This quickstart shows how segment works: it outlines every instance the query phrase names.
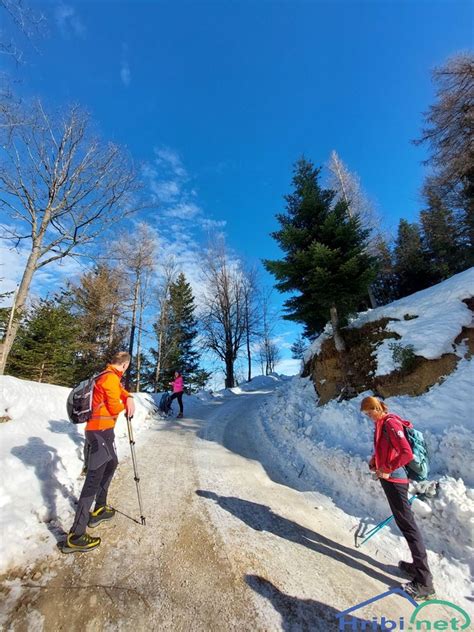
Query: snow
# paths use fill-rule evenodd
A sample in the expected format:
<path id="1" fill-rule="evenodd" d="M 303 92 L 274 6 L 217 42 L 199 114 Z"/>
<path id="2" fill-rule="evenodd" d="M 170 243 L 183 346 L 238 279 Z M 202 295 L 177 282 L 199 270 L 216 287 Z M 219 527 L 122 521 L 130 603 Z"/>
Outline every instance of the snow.
<path id="1" fill-rule="evenodd" d="M 317 490 L 316 503 L 342 511 L 358 521 L 363 520 L 374 525 L 389 515 L 388 505 L 378 483 L 369 472 L 367 463 L 373 447 L 373 423 L 359 412 L 360 401 L 368 392 L 352 400 L 340 402 L 332 401 L 319 408 L 313 385 L 309 378 L 294 378 L 291 382 L 282 384 L 260 413 L 259 425 L 274 447 L 274 458 L 280 462 L 280 470 L 294 479 L 302 490 Z M 438 588 L 456 600 L 469 589 L 473 555 L 474 497 L 472 459 L 474 443 L 469 390 L 466 386 L 473 383 L 473 361 L 463 360 L 455 373 L 421 397 L 396 397 L 385 400 L 390 409 L 413 421 L 426 436 L 430 449 L 432 470 L 429 478 L 440 481 L 437 495 L 425 501 L 416 500 L 413 506 L 428 548 L 430 561 Z M 408 555 L 403 540 L 396 535 L 396 526 L 373 539 L 378 547 L 399 550 L 399 560 Z"/>
<path id="2" fill-rule="evenodd" d="M 252 418 L 250 441 L 266 450 L 266 459 L 296 488 L 310 495 L 316 509 L 331 510 L 340 522 L 354 529 L 361 521 L 370 526 L 388 516 L 388 506 L 379 484 L 368 472 L 367 461 L 372 451 L 373 424 L 359 412 L 360 401 L 368 392 L 348 401 L 333 401 L 319 407 L 313 383 L 307 378 L 272 375 L 255 377 L 251 382 L 213 394 L 201 392 L 194 399 L 196 404 L 217 411 L 219 403 L 226 408 L 230 428 L 233 411 L 242 415 L 242 399 L 249 401 L 248 413 Z M 83 426 L 75 426 L 67 420 L 65 404 L 70 389 L 2 376 L 0 380 L 0 483 L 0 570 L 29 563 L 52 552 L 59 534 L 71 526 L 75 502 L 82 486 Z M 472 393 L 474 381 L 474 363 L 463 344 L 456 347 L 460 359 L 455 371 L 420 397 L 398 396 L 386 400 L 390 409 L 413 422 L 425 434 L 431 454 L 431 478 L 440 482 L 436 496 L 413 504 L 427 546 L 437 588 L 445 597 L 459 603 L 469 592 L 473 557 L 474 495 Z M 461 299 L 474 295 L 474 272 L 473 268 L 439 285 L 387 306 L 361 314 L 351 326 L 388 316 L 401 319 L 390 324 L 402 337 L 403 344 L 412 344 L 417 354 L 432 358 L 452 350 L 453 342 L 463 327 L 472 326 L 471 313 Z M 406 544 L 393 526 L 385 529 L 366 545 L 368 554 L 377 556 L 379 550 L 389 552 L 394 562 L 407 556 Z M 139 394 L 133 426 L 139 445 L 141 432 L 160 423 L 154 413 L 161 395 Z M 125 420 L 120 417 L 116 429 L 119 459 L 130 455 Z M 379 370 L 390 369 L 387 349 L 378 348 Z M 256 397 L 260 408 L 250 408 L 250 403 Z M 419 317 L 403 321 L 405 314 Z M 313 344 L 313 352 L 321 342 Z M 201 458 L 209 459 L 208 451 Z"/>
<path id="3" fill-rule="evenodd" d="M 62 529 L 68 530 L 74 514 L 74 503 L 80 492 L 84 480 L 81 476 L 84 438 L 84 426 L 76 426 L 67 419 L 66 402 L 70 389 L 62 387 L 21 380 L 7 376 L 0 376 L 0 418 L 10 418 L 0 425 L 0 555 L 0 572 L 13 565 L 25 563 L 51 552 Z M 137 410 L 133 421 L 134 435 L 139 436 L 142 430 L 155 423 L 152 414 L 155 407 L 151 395 L 141 394 L 136 397 Z M 119 458 L 129 455 L 129 445 L 125 419 L 121 414 L 116 427 L 116 441 Z"/>
<path id="4" fill-rule="evenodd" d="M 382 342 L 375 351 L 377 363 L 376 375 L 387 375 L 397 368 L 393 360 L 390 345 L 396 342 L 404 347 L 411 346 L 416 355 L 429 359 L 436 359 L 447 353 L 457 352 L 453 344 L 463 327 L 473 327 L 473 314 L 463 300 L 474 296 L 474 266 L 439 284 L 384 306 L 360 314 L 351 322 L 350 327 L 356 327 L 385 318 L 396 319 L 387 324 L 386 330 L 400 335 L 400 340 L 389 339 Z M 325 330 L 312 344 L 305 357 L 306 362 L 319 352 L 324 341 L 331 336 L 332 330 L 329 324 Z"/>

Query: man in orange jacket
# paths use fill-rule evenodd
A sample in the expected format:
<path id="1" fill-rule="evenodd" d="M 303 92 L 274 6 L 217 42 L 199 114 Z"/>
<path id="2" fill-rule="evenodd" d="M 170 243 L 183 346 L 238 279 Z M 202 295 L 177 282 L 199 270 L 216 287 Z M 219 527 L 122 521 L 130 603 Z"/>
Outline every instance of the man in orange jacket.
<path id="1" fill-rule="evenodd" d="M 74 522 L 62 549 L 64 553 L 89 551 L 100 545 L 101 539 L 85 533 L 87 525 L 92 528 L 104 521 L 113 518 L 115 511 L 106 504 L 108 489 L 118 464 L 114 441 L 114 428 L 119 413 L 125 410 L 128 417 L 133 417 L 135 410 L 134 398 L 121 386 L 121 379 L 130 364 L 130 355 L 126 352 L 119 352 L 112 358 L 111 362 L 95 381 L 92 406 L 92 415 L 86 426 L 85 435 L 89 450 L 86 479 L 79 499 Z M 89 513 L 95 498 L 95 510 Z"/>

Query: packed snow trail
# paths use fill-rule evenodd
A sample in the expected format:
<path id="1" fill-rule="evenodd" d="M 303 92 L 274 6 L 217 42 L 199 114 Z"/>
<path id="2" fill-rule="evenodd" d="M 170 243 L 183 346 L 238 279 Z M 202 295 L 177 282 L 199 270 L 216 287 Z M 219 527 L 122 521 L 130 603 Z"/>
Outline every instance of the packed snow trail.
<path id="1" fill-rule="evenodd" d="M 93 530 L 103 538 L 100 548 L 92 553 L 49 556 L 25 575 L 20 569 L 3 578 L 4 607 L 11 608 L 3 628 L 12 630 L 83 631 L 128 629 L 147 630 L 338 630 L 336 614 L 380 593 L 401 581 L 395 568 L 353 547 L 353 536 L 330 510 L 315 508 L 314 496 L 291 489 L 273 468 L 265 439 L 256 426 L 257 411 L 272 391 L 232 394 L 219 400 L 189 405 L 184 420 L 157 424 L 157 428 L 142 433 L 136 447 L 147 525 L 141 527 L 118 513 L 114 520 Z M 109 502 L 119 510 L 139 518 L 131 460 L 123 460 L 111 488 Z M 409 616 L 414 608 L 400 596 L 392 596 L 365 608 L 363 618 Z"/>

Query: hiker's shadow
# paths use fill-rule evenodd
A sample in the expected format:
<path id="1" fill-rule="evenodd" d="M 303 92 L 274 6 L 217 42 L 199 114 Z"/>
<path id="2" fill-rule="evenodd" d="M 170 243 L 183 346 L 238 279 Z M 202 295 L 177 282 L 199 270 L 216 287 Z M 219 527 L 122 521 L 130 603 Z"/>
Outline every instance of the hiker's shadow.
<path id="1" fill-rule="evenodd" d="M 366 555 L 355 549 L 347 547 L 295 522 L 276 514 L 267 506 L 234 497 L 220 496 L 212 491 L 196 490 L 197 495 L 214 501 L 221 507 L 235 516 L 256 531 L 267 531 L 287 540 L 306 547 L 320 554 L 328 556 L 365 574 L 385 584 L 393 586 L 399 583 L 385 573 L 392 571 L 392 567 L 382 564 L 375 559 Z M 377 566 L 384 574 L 372 567 Z"/>
<path id="2" fill-rule="evenodd" d="M 303 599 L 291 596 L 281 591 L 268 580 L 260 576 L 254 575 L 245 575 L 245 581 L 250 588 L 271 602 L 274 608 L 281 616 L 281 629 L 286 632 L 314 632 L 318 631 L 331 632 L 340 629 L 337 617 L 339 612 L 330 606 L 311 599 Z"/>
<path id="3" fill-rule="evenodd" d="M 66 434 L 73 442 L 77 446 L 76 451 L 78 458 L 82 458 L 85 444 L 85 439 L 84 434 L 78 431 L 78 427 L 69 421 L 63 420 L 48 420 L 50 431 L 56 434 Z"/>
<path id="4" fill-rule="evenodd" d="M 45 522 L 48 529 L 54 536 L 57 540 L 63 534 L 51 521 L 57 519 L 57 502 L 56 500 L 58 492 L 67 500 L 73 509 L 75 509 L 76 498 L 68 488 L 58 480 L 58 467 L 64 467 L 62 461 L 54 447 L 47 445 L 40 437 L 29 437 L 27 443 L 22 446 L 16 446 L 11 449 L 11 453 L 25 464 L 26 466 L 34 468 L 36 476 L 40 484 L 40 488 L 44 503 L 47 509 L 47 516 Z"/>

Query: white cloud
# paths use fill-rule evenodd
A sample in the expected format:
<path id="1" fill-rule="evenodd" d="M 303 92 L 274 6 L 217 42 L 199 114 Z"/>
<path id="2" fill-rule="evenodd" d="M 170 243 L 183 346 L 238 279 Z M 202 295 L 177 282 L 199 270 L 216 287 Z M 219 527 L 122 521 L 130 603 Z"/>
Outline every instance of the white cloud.
<path id="1" fill-rule="evenodd" d="M 127 44 L 122 44 L 122 58 L 120 72 L 120 77 L 122 82 L 125 87 L 129 86 L 131 82 L 131 70 L 129 61 L 129 57 L 128 48 Z"/>
<path id="2" fill-rule="evenodd" d="M 82 21 L 76 12 L 75 8 L 70 5 L 60 3 L 55 10 L 55 21 L 63 37 L 77 36 L 82 38 L 85 37 L 86 29 Z"/>
<path id="3" fill-rule="evenodd" d="M 181 191 L 179 183 L 173 180 L 158 180 L 152 179 L 150 182 L 150 187 L 152 192 L 156 197 L 157 202 L 161 204 L 167 204 L 175 202 Z"/>
<path id="4" fill-rule="evenodd" d="M 165 210 L 165 214 L 167 217 L 180 219 L 187 220 L 197 218 L 195 217 L 201 213 L 200 207 L 193 203 L 186 202 L 182 202 L 170 208 Z"/>
<path id="5" fill-rule="evenodd" d="M 131 72 L 130 67 L 127 61 L 122 61 L 122 63 L 120 73 L 121 80 L 124 86 L 127 87 L 130 85 L 131 79 Z"/>
<path id="6" fill-rule="evenodd" d="M 44 296 L 49 292 L 53 292 L 69 280 L 76 280 L 86 269 L 81 263 L 70 257 L 59 260 L 39 269 L 34 275 L 30 291 L 31 295 L 37 295 Z M 5 245 L 0 245 L 0 288 L 2 293 L 7 292 L 14 291 L 21 280 L 26 264 L 29 252 L 26 248 L 13 249 Z M 3 306 L 10 305 L 12 301 L 11 297 L 4 300 Z"/>
<path id="7" fill-rule="evenodd" d="M 202 218 L 200 222 L 201 226 L 204 231 L 211 232 L 224 228 L 228 222 L 225 220 L 215 220 L 208 218 Z"/>
<path id="8" fill-rule="evenodd" d="M 172 171 L 176 177 L 183 179 L 187 177 L 187 172 L 183 165 L 179 154 L 174 150 L 168 147 L 155 147 L 156 164 L 161 167 Z"/>

